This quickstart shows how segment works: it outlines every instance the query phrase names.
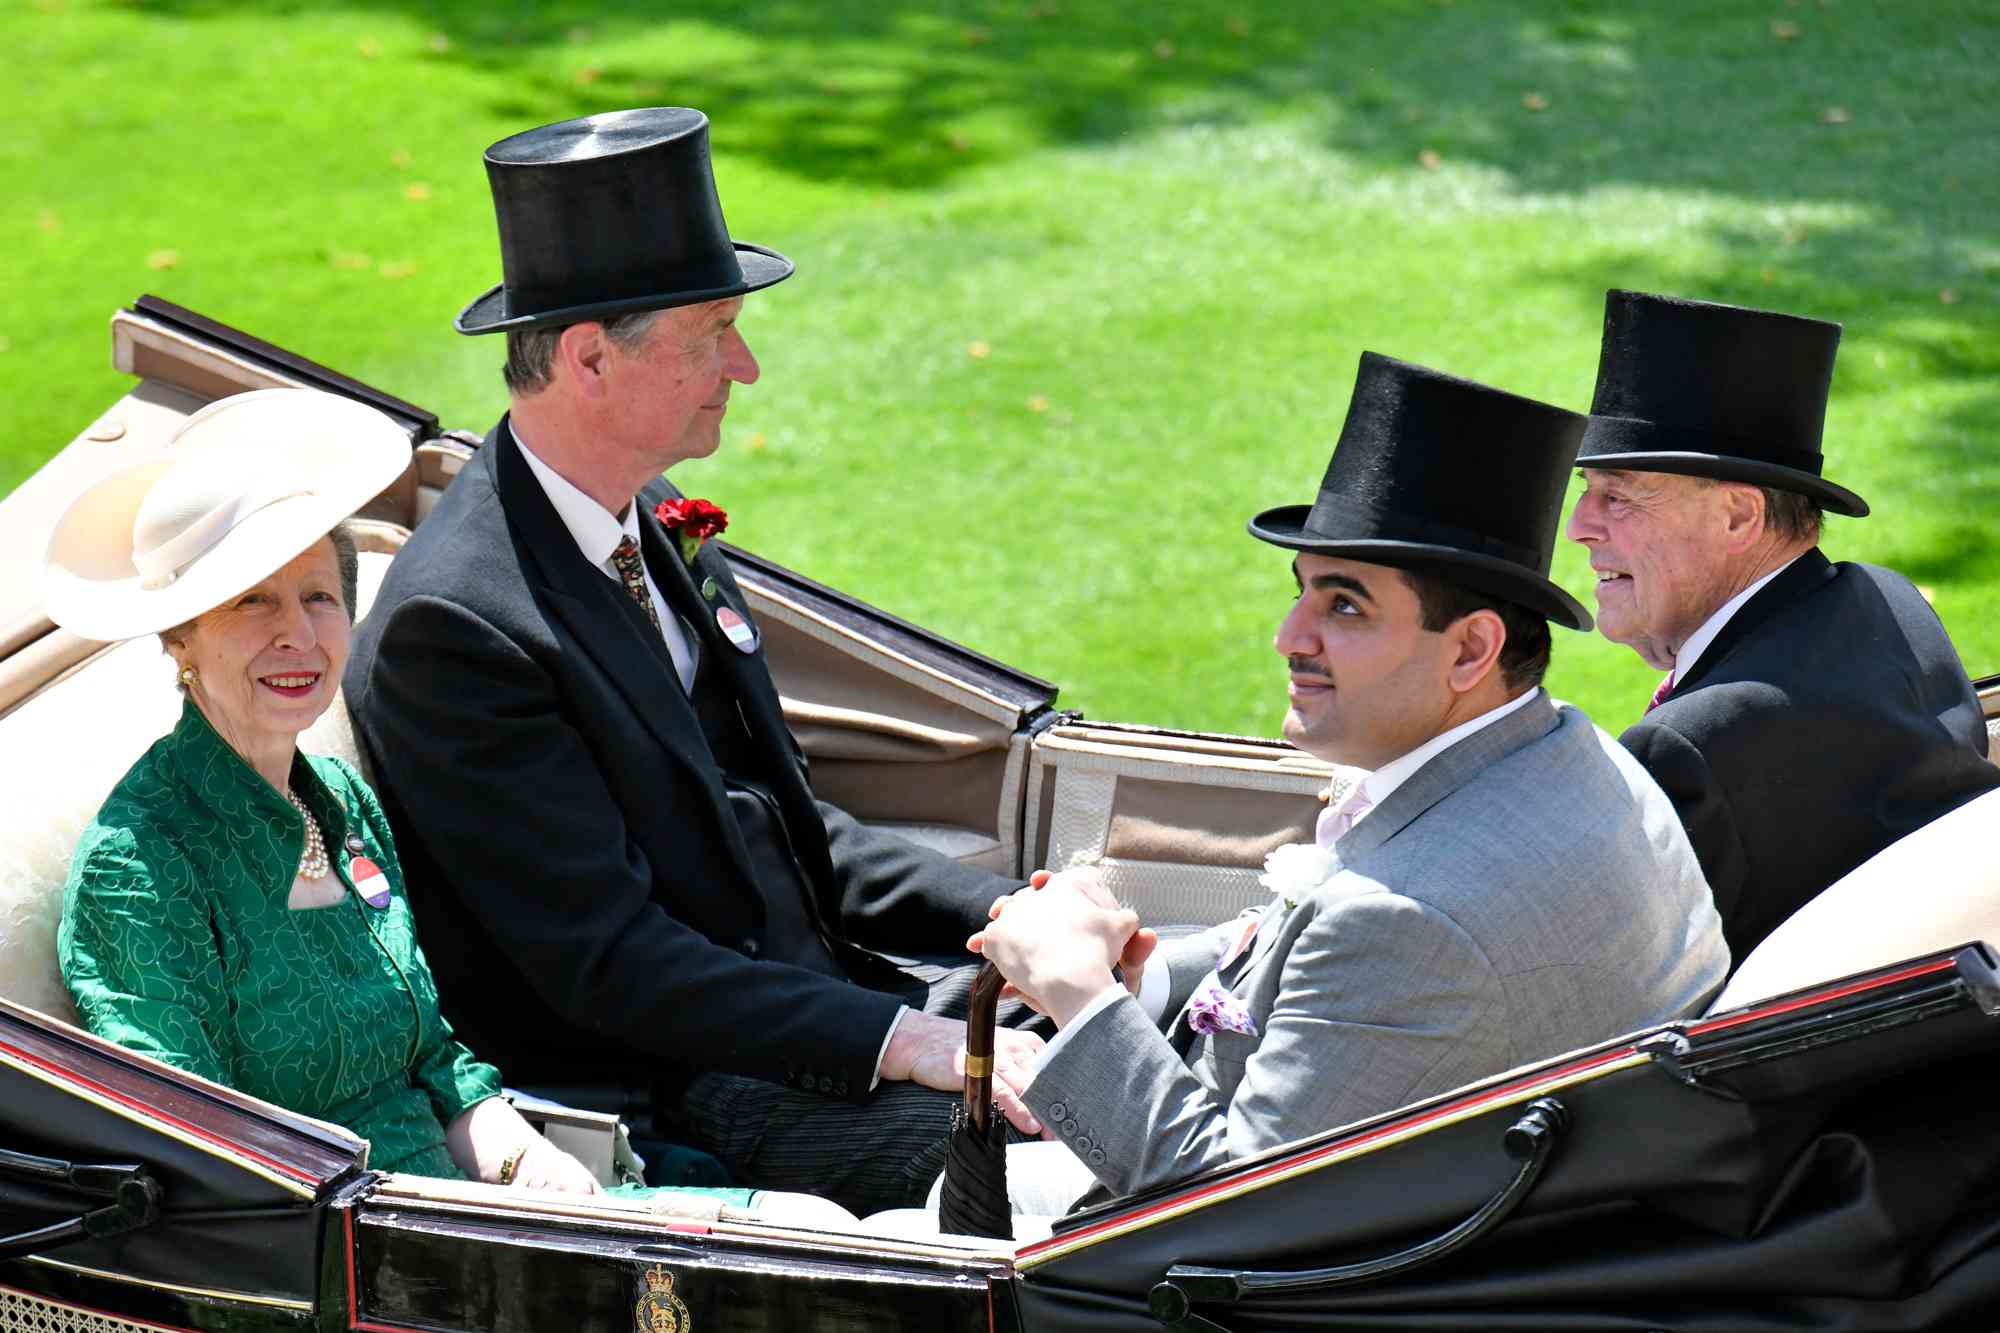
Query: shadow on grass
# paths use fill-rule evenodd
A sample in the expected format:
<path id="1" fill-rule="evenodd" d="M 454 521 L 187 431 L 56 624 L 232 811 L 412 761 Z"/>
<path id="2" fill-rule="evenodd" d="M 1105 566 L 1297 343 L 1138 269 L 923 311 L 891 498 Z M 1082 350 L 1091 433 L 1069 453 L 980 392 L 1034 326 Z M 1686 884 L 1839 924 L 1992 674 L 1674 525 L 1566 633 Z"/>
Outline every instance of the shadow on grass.
<path id="1" fill-rule="evenodd" d="M 730 153 L 754 156 L 804 177 L 909 189 L 931 188 L 964 170 L 1051 142 L 1102 143 L 1156 123 L 1156 109 L 1213 93 L 1212 115 L 1226 121 L 1280 94 L 1298 70 L 1312 67 L 1320 20 L 1296 18 L 1289 0 L 1251 0 L 1241 5 L 1173 7 L 1150 19 L 1139 8 L 1073 0 L 900 4 L 882 0 L 732 0 L 678 7 L 647 0 L 595 0 L 588 4 L 488 4 L 481 0 L 358 0 L 343 9 L 395 11 L 437 33 L 426 59 L 504 76 L 488 111 L 524 126 L 629 105 L 686 104 L 708 111 Z M 305 18 L 324 9 L 292 0 L 127 0 L 144 13 L 192 20 L 234 14 Z M 672 31 L 681 25 L 703 51 L 732 50 L 730 59 L 678 57 L 668 44 L 627 41 Z M 594 58 L 594 53 L 623 44 L 645 49 L 644 58 Z M 551 48 L 574 48 L 575 62 L 530 61 Z"/>
<path id="2" fill-rule="evenodd" d="M 681 25 L 734 39 L 732 60 L 677 58 L 669 47 L 644 66 L 618 63 L 516 82 L 497 107 L 532 121 L 663 99 L 702 106 L 729 128 L 729 151 L 755 153 L 802 172 L 921 187 L 980 159 L 950 145 L 955 119 L 996 110 L 1024 116 L 1038 133 L 1033 141 L 1101 142 L 1171 115 L 1232 119 L 1264 105 L 1318 99 L 1336 107 L 1329 143 L 1364 158 L 1412 166 L 1422 152 L 1504 168 L 1523 191 L 1566 192 L 1612 183 L 1704 188 L 1771 200 L 1852 198 L 1878 208 L 1922 201 L 1945 221 L 1983 226 L 1995 149 L 1990 131 L 1999 101 L 1989 70 L 2000 49 L 2000 11 L 1980 0 L 1937 0 L 1924 6 L 1825 0 L 1746 6 L 1733 0 L 1543 0 L 1539 3 L 1378 0 L 1366 5 L 1299 5 L 1296 0 L 1210 0 L 1176 5 L 1114 0 L 715 0 L 696 7 L 632 0 L 524 4 L 470 0 L 349 0 L 340 10 L 395 12 L 445 39 L 428 58 L 517 73 L 528 53 L 567 45 L 580 50 Z M 124 0 L 133 10 L 185 19 L 246 13 L 303 18 L 328 8 L 301 0 Z"/>
<path id="3" fill-rule="evenodd" d="M 2000 289 L 1994 234 L 2000 115 L 2000 9 L 1983 0 L 1936 0 L 1921 7 L 1867 0 L 1795 0 L 1748 7 L 1735 0 L 1554 0 L 1510 4 L 1449 0 L 1381 0 L 1365 5 L 1299 5 L 1296 0 L 1209 0 L 1175 5 L 1113 0 L 715 0 L 696 7 L 630 0 L 489 3 L 485 0 L 349 0 L 342 10 L 393 13 L 436 34 L 423 59 L 492 75 L 491 113 L 525 126 L 620 106 L 677 102 L 707 109 L 728 152 L 757 157 L 799 176 L 899 189 L 933 188 L 969 168 L 1053 144 L 1093 145 L 1173 124 L 1227 125 L 1289 109 L 1321 118 L 1327 146 L 1369 166 L 1414 170 L 1466 164 L 1501 171 L 1516 194 L 1566 197 L 1615 186 L 1771 203 L 1769 226 L 1715 237 L 1735 255 L 1810 268 L 1821 284 L 1909 285 L 1912 290 Z M 304 0 L 124 0 L 145 14 L 190 21 L 245 13 L 302 19 L 325 9 Z M 1797 203 L 1848 208 L 1854 221 L 1832 241 L 1785 211 Z"/>
<path id="4" fill-rule="evenodd" d="M 624 105 L 664 102 L 700 105 L 715 119 L 719 144 L 802 177 L 899 190 L 934 189 L 967 170 L 1054 144 L 1095 145 L 1178 124 L 1231 125 L 1279 114 L 1304 116 L 1329 150 L 1376 170 L 1417 172 L 1465 167 L 1500 173 L 1505 194 L 1563 201 L 1624 190 L 1635 212 L 1655 211 L 1670 263 L 1645 252 L 1539 275 L 1587 310 L 1606 286 L 1637 287 L 1834 317 L 1849 329 L 1836 395 L 1907 383 L 1913 373 L 1962 393 L 1932 465 L 1979 475 L 1958 504 L 1990 506 L 2000 495 L 1966 454 L 2000 413 L 2000 287 L 2000 153 L 1999 8 L 1984 0 L 1937 0 L 1918 7 L 1889 0 L 1560 0 L 1507 4 L 1468 0 L 1384 0 L 1366 5 L 1301 5 L 1295 0 L 1203 0 L 1171 5 L 1112 0 L 713 0 L 698 7 L 634 0 L 489 3 L 485 0 L 347 0 L 346 11 L 394 13 L 439 35 L 422 59 L 470 68 L 494 89 L 488 111 L 524 126 Z M 145 12 L 189 21 L 240 13 L 304 17 L 322 10 L 301 0 L 133 0 Z M 1860 338 L 1892 353 L 1882 369 L 1853 352 Z M 1690 268 L 1688 234 L 1714 262 Z M 1702 214 L 1714 202 L 1730 203 L 1725 222 Z M 1547 225 L 1574 225 L 1557 206 Z"/>

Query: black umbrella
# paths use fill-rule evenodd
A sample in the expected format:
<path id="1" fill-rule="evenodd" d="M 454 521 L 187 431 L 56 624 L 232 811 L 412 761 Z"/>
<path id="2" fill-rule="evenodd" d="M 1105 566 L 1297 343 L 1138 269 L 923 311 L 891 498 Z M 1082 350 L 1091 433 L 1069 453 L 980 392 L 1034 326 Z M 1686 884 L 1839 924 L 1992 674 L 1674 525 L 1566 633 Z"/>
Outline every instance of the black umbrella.
<path id="1" fill-rule="evenodd" d="M 939 1219 L 943 1232 L 1012 1240 L 1011 1213 L 1007 1194 L 1005 1145 L 1007 1137 L 1004 1119 L 994 1113 L 991 1087 L 998 1003 L 1004 979 L 997 968 L 989 962 L 981 967 L 971 989 L 966 1024 L 966 1059 L 964 1101 L 954 1114 L 942 1184 Z"/>

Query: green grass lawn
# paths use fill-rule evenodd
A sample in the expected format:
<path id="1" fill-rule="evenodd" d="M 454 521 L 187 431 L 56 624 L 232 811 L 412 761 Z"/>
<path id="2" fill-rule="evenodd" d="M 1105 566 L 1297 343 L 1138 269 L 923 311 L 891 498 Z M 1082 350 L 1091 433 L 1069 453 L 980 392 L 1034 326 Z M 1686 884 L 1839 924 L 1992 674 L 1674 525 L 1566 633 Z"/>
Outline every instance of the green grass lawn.
<path id="1" fill-rule="evenodd" d="M 450 318 L 499 273 L 480 150 L 503 134 L 566 116 L 650 102 L 704 107 L 732 231 L 790 254 L 798 276 L 751 299 L 743 322 L 765 377 L 733 397 L 723 451 L 675 477 L 731 510 L 731 539 L 1064 686 L 1064 701 L 1095 716 L 1270 734 L 1282 713 L 1282 672 L 1268 641 L 1290 592 L 1285 555 L 1243 534 L 1251 512 L 1311 497 L 1341 422 L 1358 352 L 1372 348 L 1583 410 L 1589 406 L 1605 287 L 1625 286 L 1810 313 L 1847 326 L 1827 429 L 1828 474 L 1871 500 L 1873 518 L 1832 522 L 1829 553 L 1895 565 L 1928 589 L 1975 673 L 2000 667 L 2000 7 L 1987 0 L 1544 0 L 1540 3 L 1024 0 L 913 6 L 882 0 L 711 3 L 93 3 L 19 0 L 0 14 L 16 109 L 0 150 L 0 380 L 10 427 L 0 438 L 0 493 L 65 443 L 125 386 L 108 364 L 107 316 L 142 291 L 156 292 L 484 430 L 502 409 L 499 339 L 454 336 Z M 1637 713 L 1654 680 L 1634 655 L 1591 636 L 1559 635 L 1551 686 L 1615 729 Z M 1556 575 L 1590 604 L 1582 553 L 1564 544 Z"/>

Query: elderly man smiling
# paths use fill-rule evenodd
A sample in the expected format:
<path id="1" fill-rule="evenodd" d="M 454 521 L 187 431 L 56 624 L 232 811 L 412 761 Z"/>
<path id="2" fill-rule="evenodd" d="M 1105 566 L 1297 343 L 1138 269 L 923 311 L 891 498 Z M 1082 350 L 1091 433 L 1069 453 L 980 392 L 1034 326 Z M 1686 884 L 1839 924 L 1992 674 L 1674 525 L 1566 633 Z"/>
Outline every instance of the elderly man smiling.
<path id="1" fill-rule="evenodd" d="M 1594 403 L 1578 459 L 1587 486 L 1568 523 L 1568 536 L 1586 546 L 1597 574 L 1598 629 L 1666 673 L 1643 719 L 1621 737 L 1675 802 L 1712 888 L 1736 960 L 1817 892 L 1889 843 L 1997 784 L 1979 704 L 1939 619 L 1909 581 L 1885 568 L 1829 561 L 1818 548 L 1823 510 L 1860 518 L 1869 512 L 1862 498 L 1822 477 L 1821 432 L 1840 326 L 1814 319 L 1621 291 L 1610 292 Z"/>

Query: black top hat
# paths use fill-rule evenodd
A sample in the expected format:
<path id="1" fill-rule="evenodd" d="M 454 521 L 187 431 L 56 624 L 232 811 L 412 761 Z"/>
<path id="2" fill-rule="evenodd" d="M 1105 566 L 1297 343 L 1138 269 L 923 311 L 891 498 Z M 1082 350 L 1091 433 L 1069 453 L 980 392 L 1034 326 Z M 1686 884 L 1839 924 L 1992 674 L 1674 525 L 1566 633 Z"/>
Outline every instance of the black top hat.
<path id="1" fill-rule="evenodd" d="M 1268 509 L 1249 522 L 1251 534 L 1281 547 L 1383 565 L 1431 571 L 1457 584 L 1520 605 L 1571 629 L 1591 629 L 1593 619 L 1577 600 L 1547 578 L 1568 478 L 1585 422 L 1579 414 L 1374 353 L 1363 352 L 1347 417 L 1315 503 Z"/>
<path id="2" fill-rule="evenodd" d="M 730 240 L 713 181 L 706 115 L 691 108 L 644 108 L 582 117 L 518 133 L 491 145 L 484 157 L 498 219 L 504 282 L 469 303 L 454 322 L 465 335 L 575 322 L 732 297 L 772 285 L 793 273 L 793 263 L 773 250 Z"/>
<path id="3" fill-rule="evenodd" d="M 1803 494 L 1836 513 L 1859 517 L 1870 512 L 1862 497 L 1821 477 L 1823 421 L 1841 325 L 1799 316 L 1613 289 L 1607 293 L 1605 327 L 1594 399 L 1578 461 L 1581 466 L 1671 473 L 1750 483 Z"/>

